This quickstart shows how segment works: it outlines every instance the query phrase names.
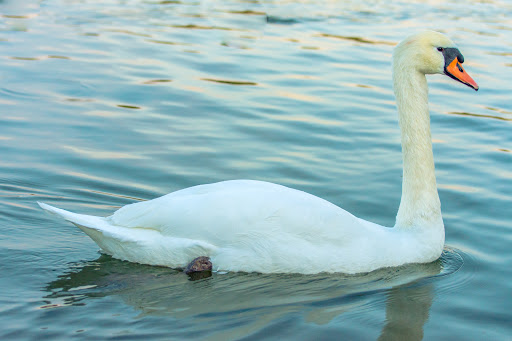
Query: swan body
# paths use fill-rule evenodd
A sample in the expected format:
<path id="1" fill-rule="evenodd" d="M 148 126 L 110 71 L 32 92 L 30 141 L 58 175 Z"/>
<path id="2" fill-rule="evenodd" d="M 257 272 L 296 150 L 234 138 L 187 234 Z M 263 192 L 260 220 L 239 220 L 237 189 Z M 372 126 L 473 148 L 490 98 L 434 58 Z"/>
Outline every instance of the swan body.
<path id="1" fill-rule="evenodd" d="M 394 50 L 393 77 L 401 130 L 404 167 L 402 197 L 395 226 L 388 228 L 361 219 L 325 200 L 304 192 L 268 182 L 245 180 L 235 180 L 191 187 L 148 201 L 131 204 L 121 208 L 108 217 L 98 217 L 73 213 L 39 202 L 42 208 L 75 224 L 94 240 L 104 252 L 116 258 L 139 263 L 172 267 L 184 267 L 193 259 L 200 256 L 209 256 L 215 270 L 273 273 L 307 273 L 330 272 L 357 273 L 409 263 L 424 263 L 436 260 L 441 254 L 444 244 L 444 228 L 435 178 L 428 107 L 428 91 L 425 74 L 444 73 L 478 90 L 478 85 L 462 70 L 463 57 L 450 39 L 437 32 L 427 31 L 406 38 Z"/>
<path id="2" fill-rule="evenodd" d="M 405 254 L 414 262 L 421 262 L 425 253 L 431 254 L 429 261 L 436 260 L 442 249 L 443 241 L 435 240 L 436 250 L 418 252 L 417 247 L 421 239 L 427 238 L 430 242 L 422 243 L 424 248 L 430 248 L 437 236 L 421 236 L 413 231 L 386 228 L 358 218 L 325 200 L 301 191 L 266 182 L 246 180 L 233 180 L 197 186 L 174 192 L 156 199 L 124 206 L 108 218 L 94 217 L 75 214 L 41 204 L 44 209 L 58 214 L 77 225 L 86 233 L 107 253 L 121 259 L 142 263 L 175 267 L 182 267 L 198 256 L 210 256 L 214 269 L 237 271 L 314 273 L 325 271 L 350 273 L 370 271 L 379 267 L 401 265 Z M 396 249 L 391 246 L 404 243 L 404 248 Z"/>

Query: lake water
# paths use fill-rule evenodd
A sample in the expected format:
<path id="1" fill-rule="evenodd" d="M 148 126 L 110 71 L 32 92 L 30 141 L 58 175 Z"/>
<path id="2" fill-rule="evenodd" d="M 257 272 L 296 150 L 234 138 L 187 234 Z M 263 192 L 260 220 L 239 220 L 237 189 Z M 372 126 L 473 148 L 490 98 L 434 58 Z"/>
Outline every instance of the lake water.
<path id="1" fill-rule="evenodd" d="M 94 340 L 245 339 L 444 340 L 504 340 L 512 338 L 512 95 L 512 4 L 507 1 L 355 1 L 74 0 L 0 0 L 0 272 L 0 340 Z M 401 148 L 391 81 L 390 63 L 393 46 L 408 34 L 425 28 L 439 30 L 451 36 L 466 58 L 465 68 L 481 86 L 478 93 L 443 76 L 429 76 L 432 129 L 437 178 L 446 229 L 445 254 L 435 263 L 380 270 L 368 274 L 268 275 L 229 272 L 194 281 L 177 270 L 122 262 L 99 253 L 99 248 L 77 228 L 38 209 L 37 200 L 78 212 L 105 216 L 124 204 L 149 199 L 192 185 L 241 178 L 264 180 L 300 189 L 328 200 L 365 219 L 392 227 L 401 195 Z"/>

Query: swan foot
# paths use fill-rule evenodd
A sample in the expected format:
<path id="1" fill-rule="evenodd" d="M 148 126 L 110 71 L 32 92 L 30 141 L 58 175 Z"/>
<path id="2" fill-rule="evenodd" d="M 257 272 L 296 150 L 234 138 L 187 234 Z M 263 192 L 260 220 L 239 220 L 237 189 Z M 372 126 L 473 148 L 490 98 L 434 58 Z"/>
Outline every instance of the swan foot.
<path id="1" fill-rule="evenodd" d="M 190 262 L 187 266 L 184 271 L 187 275 L 195 277 L 200 277 L 196 279 L 211 277 L 212 265 L 209 257 L 202 256 L 196 258 Z"/>

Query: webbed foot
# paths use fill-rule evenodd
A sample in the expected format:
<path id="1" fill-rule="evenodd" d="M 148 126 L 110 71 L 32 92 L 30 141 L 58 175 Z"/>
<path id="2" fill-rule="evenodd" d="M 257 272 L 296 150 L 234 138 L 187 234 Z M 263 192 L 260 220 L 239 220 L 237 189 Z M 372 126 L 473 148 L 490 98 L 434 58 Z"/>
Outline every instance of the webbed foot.
<path id="1" fill-rule="evenodd" d="M 189 263 L 185 269 L 184 272 L 189 275 L 194 273 L 201 272 L 211 272 L 212 270 L 212 264 L 209 257 L 203 256 L 196 258 Z"/>

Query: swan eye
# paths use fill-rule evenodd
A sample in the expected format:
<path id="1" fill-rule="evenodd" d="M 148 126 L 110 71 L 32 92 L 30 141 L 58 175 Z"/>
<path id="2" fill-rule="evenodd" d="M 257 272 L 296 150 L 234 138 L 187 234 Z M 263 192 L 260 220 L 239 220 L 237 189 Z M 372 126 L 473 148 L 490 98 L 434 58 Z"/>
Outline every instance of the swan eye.
<path id="1" fill-rule="evenodd" d="M 440 47 L 438 47 L 437 50 L 441 52 L 445 51 L 444 50 L 444 48 Z"/>

